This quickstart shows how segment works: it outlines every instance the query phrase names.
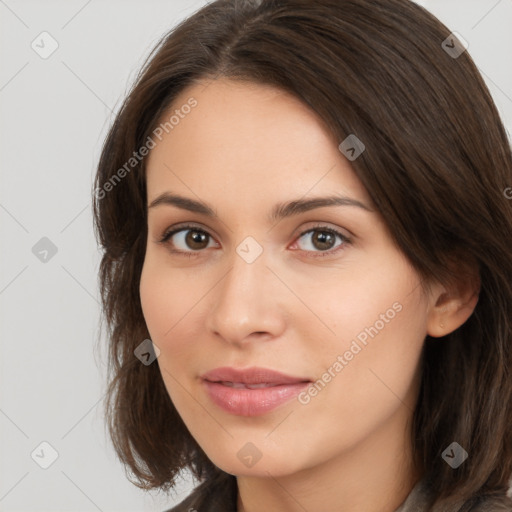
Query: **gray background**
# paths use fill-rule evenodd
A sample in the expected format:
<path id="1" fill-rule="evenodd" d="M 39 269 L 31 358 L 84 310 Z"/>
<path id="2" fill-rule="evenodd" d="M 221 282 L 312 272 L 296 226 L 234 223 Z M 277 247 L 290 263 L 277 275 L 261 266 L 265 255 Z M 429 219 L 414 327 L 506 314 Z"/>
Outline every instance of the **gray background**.
<path id="1" fill-rule="evenodd" d="M 160 511 L 182 500 L 192 486 L 188 476 L 172 496 L 144 492 L 129 483 L 105 433 L 101 404 L 105 388 L 105 350 L 96 350 L 100 312 L 97 282 L 99 256 L 92 229 L 90 194 L 96 164 L 106 131 L 143 60 L 158 39 L 175 24 L 205 4 L 204 0 L 129 1 L 125 0 L 35 1 L 0 0 L 1 67 L 0 72 L 0 140 L 2 157 L 0 199 L 1 258 L 0 275 L 0 433 L 0 511 Z M 469 43 L 469 50 L 492 93 L 510 135 L 512 125 L 512 0 L 425 0 L 420 3 Z M 39 52 L 51 50 L 52 39 L 39 35 L 46 30 L 60 46 L 45 60 L 30 46 L 34 40 Z M 51 462 L 51 449 L 40 443 L 48 442 L 59 455 L 46 470 L 39 465 Z M 48 246 L 47 237 L 57 250 L 56 254 L 39 252 Z"/>

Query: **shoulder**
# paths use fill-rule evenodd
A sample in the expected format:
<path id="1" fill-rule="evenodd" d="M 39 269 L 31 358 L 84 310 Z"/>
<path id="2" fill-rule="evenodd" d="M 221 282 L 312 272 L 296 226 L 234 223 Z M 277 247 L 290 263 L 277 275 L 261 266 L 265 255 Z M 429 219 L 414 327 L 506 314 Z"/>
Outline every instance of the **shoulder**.
<path id="1" fill-rule="evenodd" d="M 488 497 L 478 498 L 467 503 L 461 507 L 460 512 L 512 512 L 512 499 L 509 498 L 505 500 L 507 503 L 504 502 L 504 498 L 501 496 L 492 497 L 494 496 L 490 496 Z"/>
<path id="2" fill-rule="evenodd" d="M 226 473 L 222 473 L 212 479 L 207 480 L 194 489 L 190 495 L 178 505 L 163 512 L 216 512 L 220 511 L 227 512 L 236 512 L 237 502 L 236 504 L 237 488 L 236 477 Z"/>
<path id="3" fill-rule="evenodd" d="M 425 477 L 417 483 L 405 501 L 395 512 L 499 512 L 512 512 L 512 485 L 505 497 L 502 492 L 489 493 L 484 496 L 478 495 L 468 500 L 458 502 L 449 504 L 445 501 L 435 502 L 435 493 Z"/>

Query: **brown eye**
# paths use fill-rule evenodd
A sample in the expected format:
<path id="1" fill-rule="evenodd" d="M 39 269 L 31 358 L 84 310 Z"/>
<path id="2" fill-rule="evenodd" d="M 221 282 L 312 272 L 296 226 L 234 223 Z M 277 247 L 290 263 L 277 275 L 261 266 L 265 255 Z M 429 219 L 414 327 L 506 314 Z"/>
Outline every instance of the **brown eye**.
<path id="1" fill-rule="evenodd" d="M 212 238 L 208 233 L 194 226 L 183 226 L 166 233 L 159 242 L 170 245 L 173 252 L 181 253 L 198 252 L 209 247 L 208 245 Z"/>
<path id="2" fill-rule="evenodd" d="M 209 235 L 200 231 L 188 230 L 187 229 L 188 233 L 185 237 L 185 244 L 190 248 L 194 250 L 198 250 L 206 248 L 208 240 Z M 206 240 L 206 245 L 204 244 Z"/>
<path id="3" fill-rule="evenodd" d="M 298 240 L 304 239 L 307 243 L 299 244 L 297 241 L 297 244 L 301 250 L 309 252 L 316 252 L 330 254 L 342 249 L 351 242 L 348 238 L 336 230 L 322 226 L 318 226 L 302 233 Z M 337 239 L 341 240 L 337 245 L 336 242 Z"/>
<path id="4" fill-rule="evenodd" d="M 320 250 L 327 250 L 331 249 L 336 241 L 336 236 L 329 232 L 321 231 L 314 232 L 311 240 L 313 245 Z"/>

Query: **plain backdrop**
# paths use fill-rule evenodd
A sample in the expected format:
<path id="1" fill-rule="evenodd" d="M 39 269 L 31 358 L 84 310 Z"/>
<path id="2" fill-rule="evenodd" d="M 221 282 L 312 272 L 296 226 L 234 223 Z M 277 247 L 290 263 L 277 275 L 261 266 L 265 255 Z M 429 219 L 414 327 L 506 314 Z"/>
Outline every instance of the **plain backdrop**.
<path id="1" fill-rule="evenodd" d="M 0 268 L 0 511 L 161 511 L 182 500 L 193 486 L 187 474 L 174 494 L 144 493 L 129 482 L 105 432 L 101 403 L 105 388 L 105 354 L 95 352 L 100 312 L 97 282 L 99 255 L 93 232 L 90 195 L 93 177 L 104 137 L 113 117 L 145 57 L 164 33 L 207 2 L 203 0 L 92 0 L 42 1 L 0 0 L 0 119 L 1 171 L 0 194 L 1 263 Z M 480 70 L 498 106 L 509 135 L 512 131 L 512 4 L 511 0 L 427 0 L 419 2 L 469 43 L 468 50 Z M 49 56 L 44 55 L 58 43 L 57 49 Z"/>

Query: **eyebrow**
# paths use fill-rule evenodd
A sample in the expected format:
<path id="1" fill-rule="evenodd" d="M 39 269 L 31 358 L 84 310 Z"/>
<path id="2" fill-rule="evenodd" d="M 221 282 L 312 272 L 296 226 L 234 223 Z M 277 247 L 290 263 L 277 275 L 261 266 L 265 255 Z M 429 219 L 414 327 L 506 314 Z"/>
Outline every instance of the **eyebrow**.
<path id="1" fill-rule="evenodd" d="M 311 198 L 312 199 L 298 199 L 283 203 L 279 203 L 275 205 L 268 218 L 269 222 L 273 222 L 309 211 L 317 208 L 333 206 L 350 206 L 359 208 L 371 212 L 375 211 L 364 203 L 358 200 L 346 196 L 336 195 L 331 196 Z M 148 209 L 163 205 L 171 205 L 188 211 L 195 212 L 210 217 L 215 217 L 216 213 L 212 207 L 206 203 L 168 192 L 164 192 L 153 200 L 149 205 Z"/>

